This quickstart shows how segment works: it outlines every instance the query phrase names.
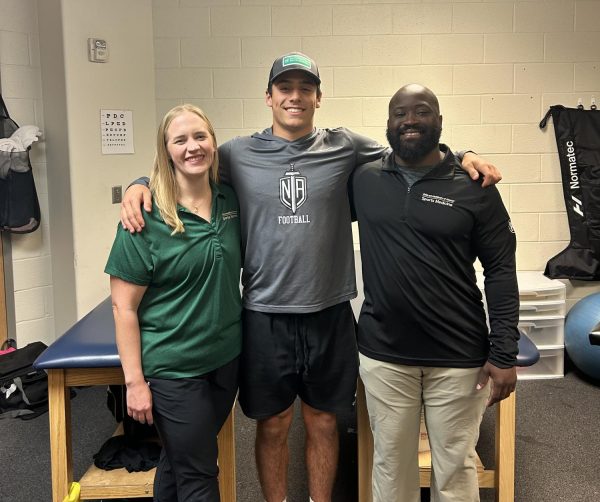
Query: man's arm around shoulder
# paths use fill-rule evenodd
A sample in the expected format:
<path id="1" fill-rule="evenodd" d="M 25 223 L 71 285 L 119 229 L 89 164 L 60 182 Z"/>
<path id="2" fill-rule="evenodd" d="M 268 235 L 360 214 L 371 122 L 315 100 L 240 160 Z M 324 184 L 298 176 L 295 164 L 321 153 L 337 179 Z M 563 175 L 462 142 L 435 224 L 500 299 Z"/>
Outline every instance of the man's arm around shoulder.
<path id="1" fill-rule="evenodd" d="M 120 218 L 122 226 L 131 233 L 137 232 L 141 232 L 145 225 L 144 218 L 141 209 L 142 205 L 146 212 L 152 211 L 152 200 L 151 193 L 148 187 L 149 181 L 148 177 L 143 177 L 134 181 L 127 189 L 124 195 L 121 205 Z"/>

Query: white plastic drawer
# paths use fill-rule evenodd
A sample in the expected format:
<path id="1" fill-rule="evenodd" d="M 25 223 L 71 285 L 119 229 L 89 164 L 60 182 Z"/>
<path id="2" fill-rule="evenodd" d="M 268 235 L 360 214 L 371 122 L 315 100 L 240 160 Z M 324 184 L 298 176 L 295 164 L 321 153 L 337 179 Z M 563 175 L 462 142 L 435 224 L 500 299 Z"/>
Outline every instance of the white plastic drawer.
<path id="1" fill-rule="evenodd" d="M 540 301 L 565 300 L 566 296 L 566 287 L 561 281 L 553 279 L 549 279 L 540 272 L 524 271 L 518 271 L 517 276 L 519 289 L 519 293 L 521 301 Z"/>
<path id="2" fill-rule="evenodd" d="M 542 272 L 530 271 L 518 271 L 517 276 L 519 295 L 521 302 L 529 302 L 562 301 L 566 301 L 566 288 L 565 284 L 558 280 L 550 279 L 544 276 Z M 477 284 L 482 293 L 484 292 L 484 277 L 483 272 L 479 271 L 476 274 Z"/>
<path id="3" fill-rule="evenodd" d="M 564 317 L 560 316 L 557 316 L 548 318 L 520 317 L 518 325 L 539 349 L 549 346 L 560 346 L 564 345 Z"/>
<path id="4" fill-rule="evenodd" d="M 540 350 L 540 360 L 535 364 L 529 367 L 517 367 L 517 375 L 519 380 L 538 379 L 561 378 L 564 376 L 564 347 L 554 347 L 556 348 L 551 348 Z"/>
<path id="5" fill-rule="evenodd" d="M 519 313 L 520 317 L 537 317 L 560 316 L 565 316 L 566 312 L 566 304 L 564 300 L 555 300 L 551 301 L 520 301 Z"/>

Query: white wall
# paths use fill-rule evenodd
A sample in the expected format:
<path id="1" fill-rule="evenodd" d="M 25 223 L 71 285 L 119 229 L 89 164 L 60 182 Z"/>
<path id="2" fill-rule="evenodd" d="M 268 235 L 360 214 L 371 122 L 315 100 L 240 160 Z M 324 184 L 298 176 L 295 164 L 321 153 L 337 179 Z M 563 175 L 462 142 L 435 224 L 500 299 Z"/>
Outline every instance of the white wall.
<path id="1" fill-rule="evenodd" d="M 119 205 L 111 204 L 111 185 L 126 185 L 140 173 L 149 173 L 153 162 L 156 129 L 152 107 L 155 99 L 153 66 L 151 1 L 147 0 L 63 0 L 63 19 L 69 131 L 69 154 L 71 166 L 71 198 L 73 206 L 73 225 L 78 317 L 86 313 L 108 294 L 108 280 L 103 270 L 116 230 Z M 135 155 L 102 155 L 100 136 L 100 109 L 120 109 L 133 110 Z M 109 44 L 110 62 L 102 64 L 88 62 L 86 39 L 90 37 L 105 38 Z"/>
<path id="2" fill-rule="evenodd" d="M 322 127 L 344 125 L 384 142 L 388 99 L 401 85 L 415 80 L 430 87 L 440 98 L 444 122 L 443 141 L 456 148 L 473 148 L 500 167 L 505 178 L 499 187 L 518 234 L 517 262 L 519 270 L 543 270 L 548 259 L 566 247 L 569 237 L 552 125 L 542 133 L 537 125 L 551 104 L 575 106 L 580 96 L 588 108 L 593 95 L 600 99 L 600 2 L 579 0 L 533 1 L 466 1 L 432 0 L 399 2 L 380 0 L 235 0 L 224 2 L 205 0 L 155 0 L 153 9 L 156 76 L 157 116 L 184 100 L 201 105 L 214 122 L 220 142 L 239 134 L 248 134 L 270 125 L 270 110 L 265 106 L 263 97 L 270 66 L 275 56 L 298 49 L 312 56 L 320 65 L 324 96 L 321 109 L 317 113 L 317 124 Z M 570 302 L 599 288 L 597 283 L 568 283 Z"/>
<path id="3" fill-rule="evenodd" d="M 155 129 L 154 110 L 154 87 L 151 0 L 102 0 L 41 0 L 38 4 L 40 12 L 40 29 L 44 101 L 47 118 L 47 144 L 49 170 L 56 174 L 49 180 L 51 231 L 55 241 L 52 263 L 55 277 L 56 331 L 61 333 L 108 295 L 108 280 L 103 270 L 117 224 L 119 206 L 111 203 L 111 186 L 125 185 L 138 174 L 149 172 L 154 154 Z M 101 155 L 100 109 L 124 109 L 133 111 L 135 155 Z M 92 37 L 107 39 L 110 53 L 109 61 L 105 64 L 88 62 L 87 39 Z"/>
<path id="4" fill-rule="evenodd" d="M 45 140 L 43 137 L 38 143 L 34 143 L 30 154 L 42 215 L 41 227 L 35 233 L 11 236 L 16 332 L 20 347 L 36 339 L 48 343 L 54 339 L 54 315 L 51 261 L 51 242 L 49 231 L 47 176 L 47 166 L 45 152 Z M 42 101 L 37 8 L 35 0 L 0 0 L 0 77 L 3 96 L 12 118 L 20 125 L 36 125 L 44 131 L 44 121 Z"/>

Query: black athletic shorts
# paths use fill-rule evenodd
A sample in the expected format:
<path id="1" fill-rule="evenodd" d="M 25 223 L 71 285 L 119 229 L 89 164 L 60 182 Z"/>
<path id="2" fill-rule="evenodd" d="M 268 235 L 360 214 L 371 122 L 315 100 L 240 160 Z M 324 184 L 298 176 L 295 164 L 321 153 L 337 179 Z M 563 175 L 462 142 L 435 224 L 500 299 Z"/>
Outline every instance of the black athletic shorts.
<path id="1" fill-rule="evenodd" d="M 262 419 L 274 416 L 290 407 L 298 395 L 309 406 L 322 411 L 334 413 L 345 413 L 351 411 L 354 404 L 358 371 L 358 354 L 353 313 L 349 302 L 345 302 L 314 313 L 294 314 L 264 313 L 245 309 L 242 314 L 243 344 L 240 362 L 240 381 L 239 400 L 243 411 L 249 418 Z"/>

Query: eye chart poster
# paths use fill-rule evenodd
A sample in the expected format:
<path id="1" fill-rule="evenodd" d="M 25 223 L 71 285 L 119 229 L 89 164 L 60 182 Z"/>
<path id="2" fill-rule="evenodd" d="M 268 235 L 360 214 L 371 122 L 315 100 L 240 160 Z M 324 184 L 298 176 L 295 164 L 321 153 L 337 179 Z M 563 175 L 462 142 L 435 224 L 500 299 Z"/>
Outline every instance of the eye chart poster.
<path id="1" fill-rule="evenodd" d="M 100 118 L 102 149 L 102 154 L 134 154 L 133 135 L 133 115 L 131 110 L 100 110 Z"/>

